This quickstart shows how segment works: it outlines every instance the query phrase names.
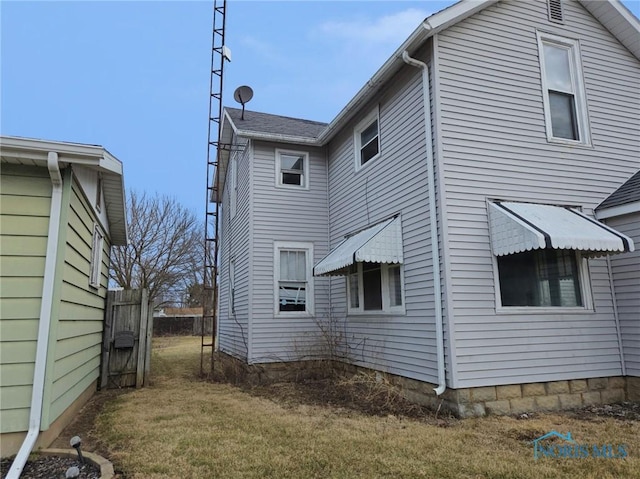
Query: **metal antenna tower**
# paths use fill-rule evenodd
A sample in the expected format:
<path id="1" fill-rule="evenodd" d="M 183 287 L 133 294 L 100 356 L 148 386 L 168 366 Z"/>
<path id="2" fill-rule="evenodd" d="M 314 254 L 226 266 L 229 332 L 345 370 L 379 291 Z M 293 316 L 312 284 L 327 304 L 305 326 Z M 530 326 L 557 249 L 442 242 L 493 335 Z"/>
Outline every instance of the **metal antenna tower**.
<path id="1" fill-rule="evenodd" d="M 207 174 L 204 256 L 203 295 L 203 315 L 201 333 L 201 355 L 200 368 L 201 374 L 205 374 L 205 359 L 207 351 L 210 347 L 210 357 L 209 364 L 210 372 L 213 373 L 217 323 L 218 295 L 218 263 L 219 241 L 218 232 L 220 205 L 218 196 L 220 191 L 220 177 L 218 173 L 219 160 L 221 156 L 220 141 L 222 110 L 223 75 L 225 59 L 230 60 L 228 51 L 225 45 L 225 28 L 226 0 L 214 0 L 211 68 L 210 85 L 207 160 Z M 210 334 L 208 330 L 209 324 L 211 328 Z"/>

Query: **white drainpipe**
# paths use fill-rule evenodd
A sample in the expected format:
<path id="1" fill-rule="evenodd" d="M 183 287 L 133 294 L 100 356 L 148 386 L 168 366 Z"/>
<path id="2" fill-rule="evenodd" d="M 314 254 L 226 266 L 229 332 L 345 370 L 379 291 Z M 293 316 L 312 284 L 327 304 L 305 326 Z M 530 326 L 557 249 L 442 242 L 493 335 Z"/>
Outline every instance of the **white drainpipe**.
<path id="1" fill-rule="evenodd" d="M 435 192 L 435 175 L 432 138 L 431 113 L 431 107 L 429 87 L 429 70 L 427 64 L 409 56 L 408 52 L 405 50 L 402 55 L 404 63 L 422 69 L 423 102 L 428 180 L 429 198 L 430 233 L 433 271 L 434 293 L 437 361 L 438 371 L 438 387 L 433 389 L 437 396 L 441 395 L 446 388 L 444 345 L 442 300 L 441 291 L 440 258 L 437 224 L 437 216 Z"/>
<path id="2" fill-rule="evenodd" d="M 47 163 L 52 184 L 52 191 L 46 257 L 43 284 L 37 345 L 28 431 L 23 443 L 7 475 L 7 479 L 18 479 L 39 436 L 42 413 L 46 366 L 53 299 L 56 260 L 59 234 L 59 227 L 61 212 L 63 187 L 62 178 L 58 163 L 58 154 L 54 152 L 49 152 Z"/>

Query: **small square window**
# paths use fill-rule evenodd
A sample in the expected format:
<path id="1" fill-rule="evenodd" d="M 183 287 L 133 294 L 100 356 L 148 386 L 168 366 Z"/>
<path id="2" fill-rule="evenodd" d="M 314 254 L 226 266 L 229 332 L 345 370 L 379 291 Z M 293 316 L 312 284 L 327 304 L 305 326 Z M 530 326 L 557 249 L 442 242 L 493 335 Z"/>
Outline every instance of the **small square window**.
<path id="1" fill-rule="evenodd" d="M 308 184 L 309 157 L 308 153 L 276 150 L 276 187 L 295 188 L 308 189 Z"/>
<path id="2" fill-rule="evenodd" d="M 356 170 L 359 169 L 369 162 L 377 158 L 380 154 L 380 142 L 379 119 L 379 113 L 377 108 L 364 118 L 354 129 L 354 142 L 356 154 Z"/>

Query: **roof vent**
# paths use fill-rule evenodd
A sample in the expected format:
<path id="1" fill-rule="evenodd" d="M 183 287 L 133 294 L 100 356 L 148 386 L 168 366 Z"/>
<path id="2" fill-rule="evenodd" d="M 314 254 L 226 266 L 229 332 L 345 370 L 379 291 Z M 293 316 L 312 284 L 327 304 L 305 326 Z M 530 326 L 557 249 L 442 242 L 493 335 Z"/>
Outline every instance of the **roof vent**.
<path id="1" fill-rule="evenodd" d="M 563 23 L 563 19 L 562 0 L 548 0 L 548 12 L 549 20 L 553 22 L 559 23 Z"/>

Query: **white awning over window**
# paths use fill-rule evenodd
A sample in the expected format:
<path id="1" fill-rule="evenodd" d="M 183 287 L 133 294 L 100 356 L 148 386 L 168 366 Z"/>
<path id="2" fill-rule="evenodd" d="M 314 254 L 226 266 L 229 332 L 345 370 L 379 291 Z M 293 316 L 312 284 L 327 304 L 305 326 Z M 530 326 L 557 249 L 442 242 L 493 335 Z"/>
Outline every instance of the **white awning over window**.
<path id="1" fill-rule="evenodd" d="M 357 262 L 390 263 L 403 263 L 403 256 L 401 218 L 398 216 L 377 224 L 348 237 L 314 267 L 314 276 L 337 274 L 344 274 L 343 269 Z"/>
<path id="2" fill-rule="evenodd" d="M 576 210 L 564 207 L 536 204 L 505 202 L 489 204 L 489 215 L 492 249 L 496 256 L 507 255 L 537 249 L 551 248 L 556 249 L 569 249 L 582 251 L 592 256 L 629 251 L 634 251 L 633 241 L 625 235 L 591 218 Z"/>

